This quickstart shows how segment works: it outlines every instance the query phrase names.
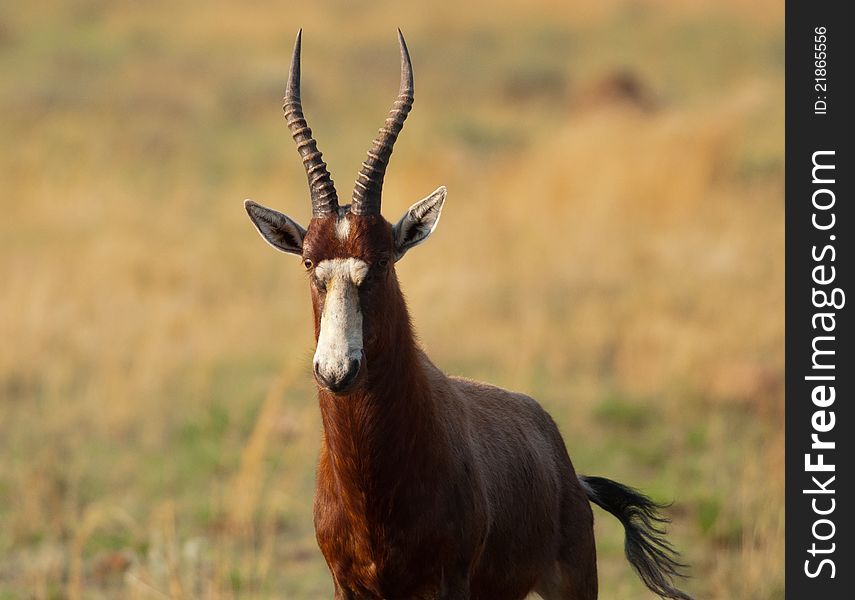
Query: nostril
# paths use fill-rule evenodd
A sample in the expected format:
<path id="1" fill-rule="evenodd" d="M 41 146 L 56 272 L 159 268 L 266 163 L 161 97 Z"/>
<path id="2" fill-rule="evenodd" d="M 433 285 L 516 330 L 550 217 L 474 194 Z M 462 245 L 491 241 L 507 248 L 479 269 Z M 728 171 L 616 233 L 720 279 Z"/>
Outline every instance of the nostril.
<path id="1" fill-rule="evenodd" d="M 348 378 L 352 378 L 358 373 L 361 363 L 361 361 L 357 359 L 351 359 L 349 363 L 348 372 Z"/>
<path id="2" fill-rule="evenodd" d="M 323 387 L 330 388 L 329 382 L 323 375 L 320 371 L 320 365 L 316 361 L 313 365 L 313 371 L 316 379 Z"/>
<path id="3" fill-rule="evenodd" d="M 345 390 L 353 383 L 359 373 L 360 365 L 360 361 L 352 359 L 348 361 L 347 370 L 342 378 L 336 384 L 337 391 Z"/>

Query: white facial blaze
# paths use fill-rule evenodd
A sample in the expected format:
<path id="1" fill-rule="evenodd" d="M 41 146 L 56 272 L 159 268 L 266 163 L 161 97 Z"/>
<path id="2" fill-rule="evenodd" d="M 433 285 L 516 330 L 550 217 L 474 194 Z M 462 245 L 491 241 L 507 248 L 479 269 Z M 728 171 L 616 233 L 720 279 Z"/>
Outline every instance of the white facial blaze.
<path id="1" fill-rule="evenodd" d="M 336 222 L 336 236 L 341 240 L 345 240 L 349 237 L 350 231 L 350 221 L 345 217 L 340 217 Z"/>
<path id="2" fill-rule="evenodd" d="M 320 329 L 314 361 L 320 374 L 329 381 L 341 381 L 349 371 L 351 361 L 361 359 L 363 347 L 362 315 L 359 300 L 358 288 L 363 281 L 368 271 L 368 265 L 362 260 L 355 258 L 322 260 L 315 268 L 315 276 L 326 285 L 326 295 L 321 318 Z"/>

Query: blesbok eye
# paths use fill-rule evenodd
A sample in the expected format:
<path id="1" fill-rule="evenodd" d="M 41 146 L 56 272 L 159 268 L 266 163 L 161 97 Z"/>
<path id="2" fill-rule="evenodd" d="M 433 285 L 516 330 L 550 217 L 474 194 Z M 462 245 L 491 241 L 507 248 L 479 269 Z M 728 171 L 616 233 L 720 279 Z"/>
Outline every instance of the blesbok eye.
<path id="1" fill-rule="evenodd" d="M 314 265 L 313 261 L 310 259 L 305 259 L 303 263 L 306 270 L 310 270 Z"/>
<path id="2" fill-rule="evenodd" d="M 381 268 L 385 269 L 388 265 L 389 264 L 389 260 L 384 258 L 377 261 L 377 265 Z"/>

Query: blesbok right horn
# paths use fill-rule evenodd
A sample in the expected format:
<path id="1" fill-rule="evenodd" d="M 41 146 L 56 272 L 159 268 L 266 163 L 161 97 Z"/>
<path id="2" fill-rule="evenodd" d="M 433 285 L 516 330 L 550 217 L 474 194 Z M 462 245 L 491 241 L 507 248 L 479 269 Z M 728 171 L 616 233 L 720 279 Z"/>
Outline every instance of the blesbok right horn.
<path id="1" fill-rule="evenodd" d="M 334 184 L 320 151 L 303 114 L 300 93 L 301 29 L 297 35 L 288 80 L 285 91 L 283 108 L 289 129 L 296 144 L 306 172 L 310 191 L 313 217 L 321 217 L 338 211 L 338 199 Z"/>

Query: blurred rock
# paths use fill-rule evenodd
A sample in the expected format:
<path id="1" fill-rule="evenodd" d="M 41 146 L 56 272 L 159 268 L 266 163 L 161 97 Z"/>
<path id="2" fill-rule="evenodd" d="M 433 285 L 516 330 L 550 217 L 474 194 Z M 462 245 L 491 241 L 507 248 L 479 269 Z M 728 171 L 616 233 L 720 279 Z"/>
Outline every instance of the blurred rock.
<path id="1" fill-rule="evenodd" d="M 607 106 L 622 106 L 640 110 L 645 113 L 658 111 L 662 106 L 661 100 L 648 83 L 635 71 L 625 68 L 615 70 L 600 77 L 589 84 L 581 88 L 576 97 L 575 104 L 581 108 L 597 108 Z"/>

